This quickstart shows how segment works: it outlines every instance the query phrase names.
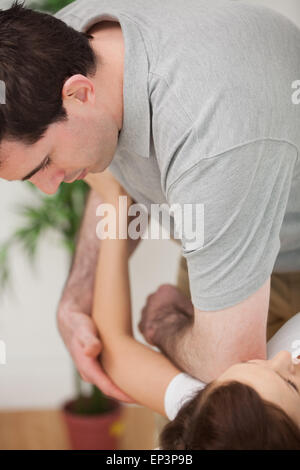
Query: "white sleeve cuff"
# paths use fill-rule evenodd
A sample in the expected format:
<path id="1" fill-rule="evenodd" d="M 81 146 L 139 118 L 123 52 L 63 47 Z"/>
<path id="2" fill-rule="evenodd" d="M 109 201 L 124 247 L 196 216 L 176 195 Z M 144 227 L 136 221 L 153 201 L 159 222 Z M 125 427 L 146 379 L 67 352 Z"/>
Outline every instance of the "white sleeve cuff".
<path id="1" fill-rule="evenodd" d="M 165 398 L 164 402 L 165 406 L 165 411 L 167 416 L 171 421 L 175 418 L 179 410 L 187 400 L 188 400 L 198 391 L 204 388 L 206 384 L 192 377 L 185 373 L 179 373 L 172 379 L 168 386 L 165 394 Z"/>

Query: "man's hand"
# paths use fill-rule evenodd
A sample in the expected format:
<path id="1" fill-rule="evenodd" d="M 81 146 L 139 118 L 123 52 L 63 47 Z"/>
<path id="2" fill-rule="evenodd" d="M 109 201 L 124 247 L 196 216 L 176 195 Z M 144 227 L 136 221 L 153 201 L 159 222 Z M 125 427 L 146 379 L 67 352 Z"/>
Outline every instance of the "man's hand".
<path id="1" fill-rule="evenodd" d="M 102 344 L 97 334 L 97 329 L 91 317 L 85 313 L 81 312 L 79 308 L 68 306 L 67 308 L 65 304 L 60 306 L 57 317 L 57 322 L 59 330 L 65 344 L 71 355 L 79 373 L 82 379 L 97 386 L 104 394 L 118 400 L 130 403 L 135 403 L 132 399 L 118 388 L 110 379 L 103 370 L 99 361 L 99 355 L 102 349 Z"/>
<path id="2" fill-rule="evenodd" d="M 186 311 L 192 315 L 189 317 L 180 312 L 179 302 L 183 298 L 181 293 L 176 294 L 176 288 L 161 286 L 156 293 L 148 297 L 146 306 L 143 311 L 140 329 L 148 341 L 159 348 L 166 357 L 181 370 L 206 383 L 213 381 L 228 368 L 234 364 L 253 359 L 266 359 L 266 328 L 270 294 L 270 276 L 257 291 L 247 298 L 235 305 L 222 310 L 214 311 L 203 311 L 193 307 L 193 313 L 189 307 Z M 184 300 L 189 303 L 189 299 Z"/>
<path id="3" fill-rule="evenodd" d="M 193 305 L 190 299 L 185 296 L 176 286 L 169 284 L 163 284 L 152 294 L 147 297 L 147 301 L 142 311 L 142 316 L 138 326 L 140 331 L 143 335 L 148 343 L 160 347 L 160 340 L 164 335 L 175 334 L 177 329 L 181 329 L 184 323 L 193 323 L 194 309 Z"/>

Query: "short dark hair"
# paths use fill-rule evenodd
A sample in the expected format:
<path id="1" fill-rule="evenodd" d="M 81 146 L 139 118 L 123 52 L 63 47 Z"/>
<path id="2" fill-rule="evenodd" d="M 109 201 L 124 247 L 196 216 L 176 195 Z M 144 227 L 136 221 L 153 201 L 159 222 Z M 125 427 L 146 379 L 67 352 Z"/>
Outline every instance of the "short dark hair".
<path id="1" fill-rule="evenodd" d="M 49 14 L 33 10 L 15 1 L 9 9 L 0 11 L 0 80 L 4 81 L 6 92 L 6 103 L 0 105 L 0 143 L 5 138 L 9 140 L 19 140 L 30 146 L 42 138 L 50 124 L 67 120 L 67 114 L 62 104 L 62 88 L 66 79 L 75 74 L 95 76 L 97 68 L 97 59 L 89 41 L 92 37 L 88 34 L 77 31 L 59 19 Z"/>
<path id="2" fill-rule="evenodd" d="M 263 399 L 254 388 L 238 381 L 231 381 L 215 387 L 214 380 L 204 389 L 194 395 L 179 411 L 175 419 L 167 424 L 160 435 L 159 443 L 161 450 L 300 450 L 300 428 L 283 409 L 273 403 Z"/>

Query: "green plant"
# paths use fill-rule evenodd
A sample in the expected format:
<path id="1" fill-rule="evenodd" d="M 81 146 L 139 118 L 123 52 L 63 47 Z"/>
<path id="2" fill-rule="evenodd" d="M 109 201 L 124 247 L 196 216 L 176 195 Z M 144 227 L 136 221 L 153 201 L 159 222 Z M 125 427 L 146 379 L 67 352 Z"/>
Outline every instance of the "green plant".
<path id="1" fill-rule="evenodd" d="M 61 9 L 67 5 L 73 2 L 75 0 L 46 0 L 34 1 L 35 0 L 28 2 L 28 6 L 29 5 L 31 9 L 35 9 L 41 11 L 45 11 L 45 12 L 54 14 Z"/>
<path id="2" fill-rule="evenodd" d="M 10 252 L 15 246 L 19 245 L 27 255 L 31 264 L 35 261 L 38 245 L 44 234 L 49 231 L 55 231 L 61 235 L 60 239 L 71 258 L 75 251 L 76 239 L 82 216 L 89 187 L 84 181 L 78 181 L 71 184 L 61 184 L 56 194 L 49 196 L 44 195 L 31 182 L 26 182 L 29 188 L 36 193 L 36 205 L 18 205 L 15 210 L 24 219 L 24 223 L 5 241 L 0 246 L 0 295 L 11 283 L 10 271 Z M 104 413 L 110 409 L 111 402 L 96 386 L 92 386 L 92 394 L 87 398 L 82 392 L 82 381 L 76 369 L 75 372 L 75 379 L 77 395 L 73 410 L 77 413 L 84 414 L 91 414 Z M 27 3 L 30 8 L 50 13 L 54 13 L 74 0 L 43 0 Z"/>
<path id="3" fill-rule="evenodd" d="M 26 255 L 31 263 L 35 262 L 39 243 L 47 232 L 56 232 L 61 236 L 58 238 L 70 255 L 70 260 L 75 251 L 76 239 L 82 216 L 89 187 L 84 181 L 78 181 L 71 184 L 62 183 L 56 193 L 50 196 L 45 195 L 29 182 L 25 183 L 31 190 L 35 192 L 36 200 L 33 205 L 18 204 L 15 209 L 16 213 L 22 218 L 23 222 L 21 227 L 17 228 L 11 236 L 0 245 L 0 294 L 10 285 L 11 280 L 10 271 L 10 254 L 15 246 L 19 246 Z M 92 392 L 88 400 L 82 392 L 82 381 L 76 369 L 75 374 L 77 396 L 74 411 L 78 413 L 87 414 L 103 413 L 109 409 L 110 402 L 104 394 L 95 386 L 92 387 Z"/>

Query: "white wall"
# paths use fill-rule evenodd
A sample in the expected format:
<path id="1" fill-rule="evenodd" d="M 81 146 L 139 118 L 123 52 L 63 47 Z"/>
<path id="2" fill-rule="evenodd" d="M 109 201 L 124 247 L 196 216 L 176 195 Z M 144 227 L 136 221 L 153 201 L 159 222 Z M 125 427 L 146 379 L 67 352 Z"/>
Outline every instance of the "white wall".
<path id="1" fill-rule="evenodd" d="M 20 249 L 15 249 L 12 255 L 11 264 L 13 276 L 13 292 L 7 291 L 5 297 L 0 299 L 0 339 L 4 340 L 6 345 L 6 365 L 0 365 L 0 408 L 7 407 L 16 407 L 54 405 L 62 396 L 71 391 L 72 387 L 72 371 L 69 357 L 56 329 L 55 314 L 56 307 L 60 293 L 68 268 L 68 259 L 64 251 L 59 248 L 57 237 L 49 236 L 42 241 L 38 254 L 36 268 L 32 269 Z M 2 223 L 0 227 L 0 242 L 6 239 L 14 227 L 19 226 L 20 220 L 12 211 L 16 203 L 31 202 L 34 198 L 25 184 L 15 182 L 11 183 L 1 180 L 0 187 L 0 219 Z"/>
<path id="2" fill-rule="evenodd" d="M 47 237 L 42 242 L 35 275 L 19 250 L 15 250 L 11 262 L 13 273 L 13 282 L 17 298 L 10 294 L 0 301 L 0 339 L 5 341 L 7 349 L 7 365 L 0 365 L 0 408 L 47 407 L 56 407 L 73 392 L 73 368 L 71 361 L 57 330 L 55 314 L 57 304 L 68 270 L 68 259 L 63 249 L 54 243 L 55 237 Z M 167 282 L 175 283 L 177 266 L 180 249 L 174 242 L 163 240 L 156 241 L 144 240 L 130 261 L 130 271 L 134 320 L 135 325 L 148 294 L 154 291 L 161 284 Z M 33 196 L 24 183 L 10 183 L 0 180 L 0 243 L 8 236 L 20 220 L 13 213 L 14 204 L 31 200 Z M 281 11 L 300 25 L 300 9 L 299 0 L 252 0 L 252 3 L 259 3 Z M 0 0 L 0 8 L 5 8 L 12 2 Z"/>

